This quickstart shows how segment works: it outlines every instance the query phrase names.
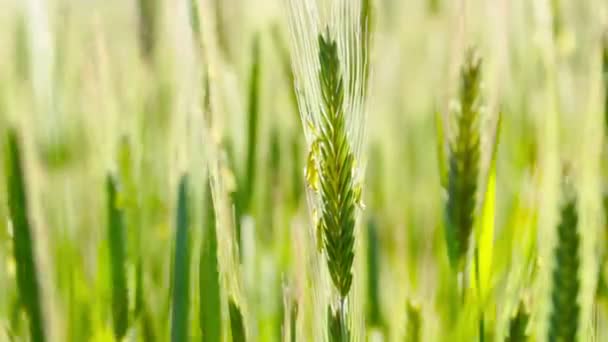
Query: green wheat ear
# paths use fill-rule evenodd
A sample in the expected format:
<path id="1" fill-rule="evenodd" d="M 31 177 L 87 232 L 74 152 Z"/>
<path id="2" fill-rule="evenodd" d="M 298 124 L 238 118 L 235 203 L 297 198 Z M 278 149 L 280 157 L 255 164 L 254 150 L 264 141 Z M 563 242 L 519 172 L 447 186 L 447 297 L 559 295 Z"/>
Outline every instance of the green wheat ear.
<path id="1" fill-rule="evenodd" d="M 505 340 L 507 342 L 524 342 L 528 340 L 526 332 L 530 316 L 523 302 L 520 302 L 518 309 L 516 313 L 511 319 L 509 323 L 509 334 Z"/>
<path id="2" fill-rule="evenodd" d="M 343 310 L 339 309 L 335 311 L 332 311 L 331 307 L 328 307 L 327 316 L 329 340 L 329 342 L 350 342 L 350 330 L 346 321 L 346 318 L 343 314 Z"/>
<path id="3" fill-rule="evenodd" d="M 246 342 L 246 336 L 243 318 L 241 311 L 239 307 L 232 297 L 229 301 L 229 311 L 231 326 L 232 342 Z"/>
<path id="4" fill-rule="evenodd" d="M 466 54 L 466 61 L 461 71 L 459 96 L 460 108 L 453 113 L 455 117 L 456 135 L 449 144 L 448 196 L 446 208 L 446 234 L 449 258 L 452 266 L 458 269 L 462 269 L 469 246 L 469 242 L 473 226 L 473 221 L 476 204 L 476 196 L 479 167 L 480 141 L 478 124 L 479 120 L 481 103 L 480 99 L 481 61 L 473 49 Z"/>
<path id="5" fill-rule="evenodd" d="M 548 333 L 550 341 L 575 341 L 577 334 L 580 308 L 578 303 L 579 283 L 579 247 L 578 218 L 576 206 L 576 198 L 570 188 L 565 190 L 565 202 L 561 210 L 561 220 L 557 228 L 557 244 L 554 250 L 554 258 L 553 280 L 551 296 L 552 302 L 552 309 L 549 321 L 549 329 Z"/>
<path id="6" fill-rule="evenodd" d="M 121 340 L 126 334 L 128 326 L 128 298 L 126 268 L 125 233 L 123 214 L 122 210 L 118 206 L 118 187 L 114 176 L 108 175 L 106 179 L 107 204 L 108 216 L 108 237 L 110 253 L 111 270 L 112 308 L 114 333 L 117 340 Z"/>
<path id="7" fill-rule="evenodd" d="M 183 341 L 187 341 L 189 338 L 188 328 L 189 324 L 189 259 L 190 253 L 188 225 L 189 225 L 188 208 L 188 179 L 185 175 L 180 178 L 178 193 L 174 255 L 172 297 L 171 341 L 176 342 Z"/>
<path id="8" fill-rule="evenodd" d="M 21 155 L 21 149 L 18 137 L 14 130 L 9 130 L 7 134 L 7 141 L 5 151 L 6 158 L 5 162 L 9 213 L 13 229 L 13 247 L 16 266 L 19 300 L 25 309 L 29 319 L 30 339 L 35 342 L 42 342 L 46 340 L 43 318 L 39 282 L 35 261 L 33 242 L 33 229 L 30 223 L 25 177 Z"/>
<path id="9" fill-rule="evenodd" d="M 323 236 L 323 244 L 326 250 L 330 275 L 333 282 L 342 297 L 346 297 L 350 289 L 352 281 L 352 274 L 351 270 L 354 256 L 354 234 L 356 199 L 355 185 L 353 177 L 354 157 L 347 137 L 343 107 L 344 91 L 336 41 L 331 38 L 328 29 L 325 35 L 318 35 L 320 68 L 319 76 L 323 101 L 323 105 L 317 141 L 318 147 L 318 180 L 318 188 L 321 199 L 321 211 L 318 224 L 319 230 Z"/>

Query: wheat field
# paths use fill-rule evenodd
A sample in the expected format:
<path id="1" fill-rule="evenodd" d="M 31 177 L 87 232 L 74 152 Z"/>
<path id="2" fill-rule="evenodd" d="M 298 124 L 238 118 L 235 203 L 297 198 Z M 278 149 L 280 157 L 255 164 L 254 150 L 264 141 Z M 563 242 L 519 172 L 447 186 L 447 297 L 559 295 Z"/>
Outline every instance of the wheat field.
<path id="1" fill-rule="evenodd" d="M 0 341 L 333 341 L 608 341 L 608 3 L 604 0 L 105 0 L 0 0 Z"/>

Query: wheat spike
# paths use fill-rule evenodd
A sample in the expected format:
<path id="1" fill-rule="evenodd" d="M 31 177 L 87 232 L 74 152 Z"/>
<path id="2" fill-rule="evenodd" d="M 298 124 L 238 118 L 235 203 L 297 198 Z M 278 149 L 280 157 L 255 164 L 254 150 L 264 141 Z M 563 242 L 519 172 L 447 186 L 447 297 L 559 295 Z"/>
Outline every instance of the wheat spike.
<path id="1" fill-rule="evenodd" d="M 476 203 L 476 196 L 479 167 L 480 142 L 478 124 L 480 112 L 480 97 L 481 61 L 473 50 L 469 50 L 466 57 L 466 61 L 461 72 L 459 98 L 460 108 L 454 112 L 457 132 L 455 137 L 449 144 L 448 197 L 446 209 L 447 220 L 446 225 L 446 234 L 449 257 L 451 265 L 459 269 L 464 266 L 464 262 L 469 246 L 469 242 L 473 227 L 473 220 Z"/>

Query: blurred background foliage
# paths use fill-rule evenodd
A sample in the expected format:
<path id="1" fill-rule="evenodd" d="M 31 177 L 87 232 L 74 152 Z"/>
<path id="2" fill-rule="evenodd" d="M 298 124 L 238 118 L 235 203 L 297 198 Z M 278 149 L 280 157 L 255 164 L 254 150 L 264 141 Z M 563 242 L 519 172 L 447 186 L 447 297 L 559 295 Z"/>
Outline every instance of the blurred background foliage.
<path id="1" fill-rule="evenodd" d="M 316 319 L 326 311 L 317 307 L 309 285 L 315 262 L 304 182 L 305 145 L 293 87 L 285 6 L 281 0 L 130 0 L 34 0 L 22 1 L 0 0 L 0 138 L 12 127 L 20 138 L 47 341 L 105 341 L 115 339 L 112 264 L 115 253 L 109 239 L 106 178 L 109 173 L 118 180 L 116 204 L 124 217 L 124 268 L 128 298 L 127 340 L 162 341 L 170 337 L 179 177 L 188 173 L 189 285 L 189 338 L 201 339 L 200 319 L 207 292 L 199 289 L 208 269 L 200 253 L 216 247 L 219 265 L 218 322 L 222 339 L 237 335 L 238 313 L 250 341 L 276 341 L 296 334 L 301 341 L 317 340 Z M 355 338 L 394 341 L 471 340 L 473 309 L 456 308 L 443 228 L 445 192 L 441 186 L 437 148 L 452 131 L 449 114 L 456 98 L 459 67 L 468 46 L 476 46 L 484 61 L 480 185 L 487 178 L 498 113 L 502 115 L 496 161 L 495 227 L 489 301 L 485 309 L 488 340 L 503 340 L 521 301 L 530 313 L 528 334 L 540 341 L 546 337 L 552 257 L 559 212 L 559 181 L 563 163 L 572 168 L 580 194 L 581 272 L 581 341 L 608 340 L 608 268 L 605 258 L 606 234 L 603 201 L 608 169 L 605 138 L 608 43 L 601 41 L 608 24 L 608 3 L 600 0 L 517 0 L 417 1 L 375 0 L 371 79 L 367 131 L 365 209 L 357 230 L 352 322 Z M 28 325 L 18 291 L 5 181 L 0 184 L 0 340 L 27 341 Z M 211 248 L 206 241 L 213 226 L 217 227 L 217 245 Z M 4 181 L 6 164 L 0 171 Z"/>

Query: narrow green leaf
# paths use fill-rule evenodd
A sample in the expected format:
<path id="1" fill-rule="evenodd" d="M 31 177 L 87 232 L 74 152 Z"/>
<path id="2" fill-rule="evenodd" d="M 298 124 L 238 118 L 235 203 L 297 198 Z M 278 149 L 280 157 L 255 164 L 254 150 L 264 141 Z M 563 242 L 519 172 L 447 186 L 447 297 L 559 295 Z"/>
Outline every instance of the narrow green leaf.
<path id="1" fill-rule="evenodd" d="M 489 291 L 492 273 L 495 221 L 496 182 L 496 157 L 501 120 L 499 116 L 495 137 L 488 173 L 485 192 L 482 205 L 477 238 L 478 244 L 476 256 L 478 260 L 476 261 L 477 269 L 478 290 L 482 301 L 486 300 Z"/>
<path id="2" fill-rule="evenodd" d="M 174 257 L 173 278 L 172 326 L 171 327 L 171 341 L 175 342 L 188 341 L 189 337 L 188 329 L 189 311 L 189 236 L 188 227 L 189 223 L 188 212 L 188 187 L 187 176 L 183 175 L 181 178 L 179 186 L 177 208 Z"/>
<path id="3" fill-rule="evenodd" d="M 106 179 L 108 223 L 108 238 L 110 254 L 111 272 L 112 306 L 114 333 L 117 340 L 121 340 L 126 334 L 128 326 L 128 300 L 126 266 L 125 235 L 123 218 L 123 214 L 117 203 L 118 193 L 116 180 L 109 174 Z"/>
<path id="4" fill-rule="evenodd" d="M 298 304 L 296 300 L 293 300 L 291 305 L 290 316 L 290 335 L 291 337 L 290 341 L 292 342 L 296 342 L 297 340 L 297 328 L 298 308 Z"/>
<path id="5" fill-rule="evenodd" d="M 19 300 L 24 307 L 29 319 L 30 339 L 35 342 L 42 342 L 46 340 L 42 306 L 41 302 L 39 282 L 35 261 L 35 256 L 33 242 L 33 229 L 30 223 L 25 175 L 23 168 L 20 143 L 17 134 L 13 129 L 7 133 L 7 140 L 5 152 L 6 160 L 5 162 L 9 213 L 13 229 L 13 247 L 16 266 Z"/>
<path id="6" fill-rule="evenodd" d="M 380 272 L 379 268 L 380 266 L 379 243 L 376 223 L 374 219 L 370 218 L 367 225 L 367 323 L 369 327 L 378 327 L 382 326 L 383 322 L 381 315 L 379 292 L 380 290 L 380 279 L 379 281 Z"/>
<path id="7" fill-rule="evenodd" d="M 252 62 L 250 71 L 248 109 L 248 127 L 246 163 L 246 168 L 244 178 L 243 201 L 242 209 L 246 212 L 250 210 L 250 206 L 254 191 L 256 164 L 257 156 L 256 152 L 257 144 L 260 88 L 260 49 L 259 36 L 256 35 L 253 40 L 252 53 Z"/>
<path id="8" fill-rule="evenodd" d="M 205 207 L 206 212 L 204 232 L 200 258 L 200 269 L 199 273 L 200 279 L 199 283 L 200 287 L 200 325 L 202 332 L 203 341 L 208 341 L 212 342 L 221 340 L 221 309 L 220 284 L 218 264 L 216 223 L 213 199 L 209 180 L 206 192 Z"/>
<path id="9" fill-rule="evenodd" d="M 509 334 L 505 340 L 507 342 L 524 342 L 528 340 L 528 337 L 526 332 L 530 316 L 524 305 L 521 301 L 516 313 L 511 319 L 509 323 Z"/>
<path id="10" fill-rule="evenodd" d="M 421 341 L 421 316 L 419 307 L 415 305 L 409 300 L 407 304 L 406 315 L 407 321 L 405 335 L 405 342 L 417 342 Z"/>
<path id="11" fill-rule="evenodd" d="M 231 297 L 229 304 L 229 310 L 231 326 L 231 333 L 233 342 L 246 342 L 246 335 L 243 318 L 241 311 L 239 307 Z"/>

